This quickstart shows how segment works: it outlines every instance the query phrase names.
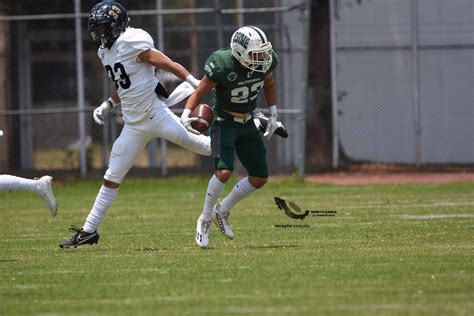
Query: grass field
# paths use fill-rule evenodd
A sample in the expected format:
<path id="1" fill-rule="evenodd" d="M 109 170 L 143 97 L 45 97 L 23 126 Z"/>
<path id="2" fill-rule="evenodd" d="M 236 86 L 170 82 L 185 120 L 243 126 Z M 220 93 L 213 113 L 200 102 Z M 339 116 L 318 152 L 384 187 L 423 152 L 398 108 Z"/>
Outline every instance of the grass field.
<path id="1" fill-rule="evenodd" d="M 98 245 L 68 250 L 58 250 L 57 244 L 72 235 L 67 230 L 70 224 L 82 225 L 100 185 L 99 181 L 70 184 L 55 188 L 60 207 L 57 218 L 51 218 L 38 196 L 25 192 L 0 193 L 0 315 L 309 315 L 330 314 L 339 315 L 474 315 L 474 183 L 455 184 L 352 186 L 313 185 L 293 180 L 272 182 L 236 207 L 231 218 L 237 239 L 228 241 L 213 227 L 210 250 L 199 250 L 194 243 L 195 220 L 199 214 L 208 177 L 180 177 L 166 180 L 128 180 L 123 185 L 117 200 L 100 228 L 101 239 Z M 336 217 L 307 217 L 303 221 L 291 219 L 274 205 L 274 195 L 292 201 L 303 209 L 337 211 Z M 299 225 L 304 227 L 276 228 L 280 224 Z"/>

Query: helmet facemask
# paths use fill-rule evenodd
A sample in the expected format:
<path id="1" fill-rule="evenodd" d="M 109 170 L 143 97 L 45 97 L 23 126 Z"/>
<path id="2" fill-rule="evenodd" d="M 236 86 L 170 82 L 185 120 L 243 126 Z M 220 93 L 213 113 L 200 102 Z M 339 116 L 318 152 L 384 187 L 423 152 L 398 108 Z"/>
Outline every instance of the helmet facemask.
<path id="1" fill-rule="evenodd" d="M 110 48 L 115 40 L 118 36 L 114 34 L 113 29 L 106 23 L 102 23 L 92 28 L 90 32 L 90 35 L 93 41 L 97 43 L 100 43 L 100 48 Z"/>
<path id="2" fill-rule="evenodd" d="M 261 72 L 266 73 L 272 64 L 272 47 L 270 42 L 266 42 L 268 43 L 263 44 L 259 50 L 254 50 L 248 51 L 243 65 L 253 71 Z"/>

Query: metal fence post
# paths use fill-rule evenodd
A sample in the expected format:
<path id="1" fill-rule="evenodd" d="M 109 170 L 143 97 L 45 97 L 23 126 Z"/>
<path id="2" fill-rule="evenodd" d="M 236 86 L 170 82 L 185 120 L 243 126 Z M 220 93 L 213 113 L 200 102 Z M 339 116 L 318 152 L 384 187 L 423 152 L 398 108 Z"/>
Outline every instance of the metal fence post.
<path id="1" fill-rule="evenodd" d="M 168 166 L 167 162 L 168 152 L 167 141 L 164 139 L 160 139 L 160 154 L 161 176 L 167 176 L 168 172 Z M 163 18 L 162 14 L 157 14 L 157 35 L 158 39 L 157 43 L 159 51 L 164 51 L 164 41 L 163 22 Z M 156 6 L 157 10 L 162 10 L 162 0 L 156 0 Z M 152 140 L 154 141 L 156 147 L 156 140 Z"/>
<path id="2" fill-rule="evenodd" d="M 76 68 L 77 90 L 77 105 L 79 110 L 78 117 L 80 144 L 80 168 L 81 176 L 85 177 L 87 174 L 86 133 L 85 128 L 85 115 L 84 111 L 85 107 L 84 86 L 84 76 L 83 53 L 82 37 L 81 16 L 80 18 L 81 10 L 81 0 L 74 0 L 75 20 L 75 31 L 76 53 Z"/>
<path id="3" fill-rule="evenodd" d="M 419 43 L 418 28 L 418 0 L 411 0 L 412 23 L 411 27 L 412 35 L 412 57 L 413 65 L 412 69 L 413 91 L 414 120 L 415 142 L 415 146 L 416 166 L 419 167 L 422 161 L 421 144 L 421 114 L 420 93 L 419 89 L 420 85 L 419 58 L 419 52 L 418 47 Z"/>
<path id="4" fill-rule="evenodd" d="M 224 48 L 223 47 L 223 27 L 222 22 L 220 2 L 219 0 L 216 0 L 214 1 L 215 5 L 215 17 L 216 21 L 217 37 L 218 49 Z"/>
<path id="5" fill-rule="evenodd" d="M 303 101 L 301 112 L 301 136 L 299 140 L 300 144 L 300 151 L 298 159 L 299 168 L 299 176 L 302 180 L 305 175 L 305 166 L 306 144 L 306 113 L 309 102 L 308 77 L 309 73 L 307 70 L 303 77 L 303 81 L 302 84 L 304 88 L 305 94 Z M 303 69 L 307 69 L 309 63 L 308 58 L 308 53 L 309 49 L 308 46 L 310 42 L 311 11 L 311 0 L 305 0 L 305 8 L 303 12 L 302 11 L 303 17 L 302 21 L 303 23 L 303 46 L 302 48 L 304 56 L 303 59 Z"/>
<path id="6" fill-rule="evenodd" d="M 18 63 L 19 83 L 22 93 L 19 93 L 20 109 L 25 110 L 32 110 L 32 68 L 31 51 L 30 38 L 26 36 L 26 37 L 20 39 L 18 45 L 19 55 L 22 61 L 23 62 Z M 34 168 L 34 159 L 33 138 L 32 115 L 25 115 L 20 117 L 20 166 L 23 169 L 30 169 Z M 25 34 L 27 27 L 25 22 L 20 22 L 18 33 Z"/>
<path id="7" fill-rule="evenodd" d="M 236 23 L 239 28 L 244 26 L 245 24 L 244 18 L 244 14 L 240 12 L 241 13 L 236 14 L 237 23 Z M 237 9 L 241 9 L 244 8 L 243 4 L 243 0 L 235 0 L 235 5 Z"/>
<path id="8" fill-rule="evenodd" d="M 331 82 L 331 93 L 332 115 L 332 166 L 335 170 L 339 165 L 339 142 L 338 117 L 338 110 L 337 87 L 337 74 L 336 70 L 337 66 L 336 51 L 336 40 L 335 19 L 336 15 L 334 2 L 338 0 L 330 0 L 329 12 L 330 24 L 330 60 Z"/>
<path id="9" fill-rule="evenodd" d="M 157 158 L 156 154 L 157 148 L 157 144 L 158 140 L 156 139 L 151 139 L 148 144 L 148 167 L 151 168 L 156 168 L 157 166 Z M 162 51 L 162 46 L 161 48 L 160 43 L 162 43 L 162 34 L 161 30 L 162 24 L 162 18 L 161 14 L 156 14 L 156 22 L 157 42 L 157 46 L 158 50 Z M 162 1 L 160 0 L 155 0 L 155 9 L 157 10 L 161 10 L 162 6 Z"/>

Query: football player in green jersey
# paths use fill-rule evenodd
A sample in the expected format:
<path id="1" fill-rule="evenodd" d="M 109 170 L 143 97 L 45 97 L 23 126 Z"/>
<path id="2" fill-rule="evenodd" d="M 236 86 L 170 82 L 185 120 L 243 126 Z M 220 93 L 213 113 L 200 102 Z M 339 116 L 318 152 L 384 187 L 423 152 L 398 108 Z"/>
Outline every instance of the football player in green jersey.
<path id="1" fill-rule="evenodd" d="M 263 137 L 269 139 L 278 127 L 277 120 L 276 91 L 272 73 L 277 64 L 277 56 L 263 31 L 255 26 L 246 26 L 238 29 L 232 36 L 229 48 L 221 49 L 211 54 L 207 60 L 204 68 L 205 74 L 199 86 L 186 103 L 181 119 L 182 124 L 191 132 L 199 133 L 190 126 L 194 119 L 190 117 L 191 112 L 210 91 L 214 89 L 215 95 L 215 102 L 213 106 L 214 120 L 211 129 L 211 144 L 215 167 L 214 175 L 209 181 L 202 213 L 198 219 L 195 239 L 198 245 L 203 248 L 207 247 L 209 243 L 209 231 L 212 220 L 227 237 L 232 239 L 234 234 L 229 224 L 229 217 L 231 208 L 267 182 L 268 170 L 266 155 L 266 150 L 262 137 L 254 122 L 252 114 L 256 107 L 256 100 L 260 91 L 263 87 L 270 114 Z M 248 173 L 248 177 L 242 179 L 235 185 L 230 193 L 219 203 L 219 198 L 234 168 L 234 156 L 235 152 Z"/>

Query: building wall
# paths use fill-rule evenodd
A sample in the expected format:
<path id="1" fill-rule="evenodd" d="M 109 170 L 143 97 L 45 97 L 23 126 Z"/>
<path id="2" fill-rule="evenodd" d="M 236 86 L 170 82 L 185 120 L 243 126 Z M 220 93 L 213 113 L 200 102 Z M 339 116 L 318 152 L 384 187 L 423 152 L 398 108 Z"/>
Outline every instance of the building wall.
<path id="1" fill-rule="evenodd" d="M 340 5 L 336 22 L 337 52 L 337 86 L 339 98 L 339 135 L 344 153 L 352 160 L 404 163 L 437 163 L 474 163 L 474 157 L 474 13 L 474 0 L 454 0 L 450 1 L 434 0 L 380 0 L 376 1 L 345 1 Z M 414 35 L 418 35 L 417 56 L 413 51 Z M 418 13 L 413 7 L 415 2 Z"/>

